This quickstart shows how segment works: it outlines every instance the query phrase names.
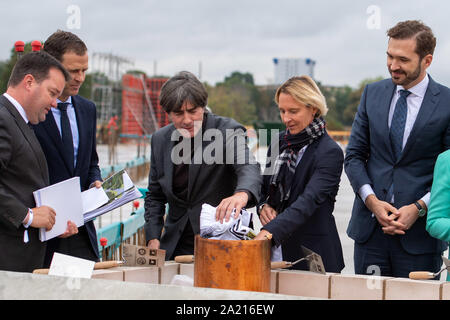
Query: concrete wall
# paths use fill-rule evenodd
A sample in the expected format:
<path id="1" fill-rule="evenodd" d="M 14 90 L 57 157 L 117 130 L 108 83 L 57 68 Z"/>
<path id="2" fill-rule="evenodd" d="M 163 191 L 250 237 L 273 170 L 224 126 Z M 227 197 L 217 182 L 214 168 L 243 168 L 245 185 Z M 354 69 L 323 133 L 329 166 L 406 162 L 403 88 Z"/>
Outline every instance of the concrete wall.
<path id="1" fill-rule="evenodd" d="M 94 270 L 92 279 L 80 279 L 0 271 L 0 299 L 134 299 L 183 300 L 253 300 L 276 299 L 284 300 L 295 299 L 377 300 L 450 300 L 450 282 L 431 280 L 421 281 L 397 278 L 327 273 L 319 274 L 303 271 L 277 269 L 271 271 L 271 293 L 267 293 L 201 288 L 193 287 L 194 264 L 181 264 L 167 261 L 163 267 L 120 267 L 103 270 Z M 179 280 L 186 285 L 169 285 L 177 274 Z"/>
<path id="2" fill-rule="evenodd" d="M 98 279 L 80 279 L 23 273 L 0 271 L 0 299 L 16 300 L 23 299 L 31 300 L 35 299 L 56 300 L 125 300 L 129 299 L 138 300 L 252 300 L 298 300 L 307 298 L 266 293 L 200 288 L 160 284 L 129 282 L 123 282 L 123 272 L 116 270 L 109 270 L 109 274 L 114 280 Z"/>

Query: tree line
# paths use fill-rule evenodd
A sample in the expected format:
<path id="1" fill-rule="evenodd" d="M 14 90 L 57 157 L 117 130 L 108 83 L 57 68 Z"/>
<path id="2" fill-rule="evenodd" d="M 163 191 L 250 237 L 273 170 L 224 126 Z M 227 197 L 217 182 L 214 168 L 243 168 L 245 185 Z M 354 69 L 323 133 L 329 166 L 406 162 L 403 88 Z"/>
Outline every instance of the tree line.
<path id="1" fill-rule="evenodd" d="M 271 122 L 281 122 L 277 106 L 274 100 L 275 94 L 277 87 L 272 85 L 262 86 L 255 85 L 253 75 L 249 73 L 243 73 L 236 71 L 225 77 L 223 81 L 212 85 L 204 83 L 209 95 L 208 105 L 215 114 L 233 118 L 244 125 L 255 125 L 256 123 Z M 351 127 L 361 95 L 366 84 L 380 80 L 381 77 L 363 80 L 356 89 L 349 86 L 327 86 L 317 82 L 326 99 L 329 110 L 325 119 L 329 130 L 345 130 Z M 6 92 L 7 84 L 12 69 L 16 62 L 18 57 L 13 47 L 11 50 L 11 57 L 6 61 L 0 61 L 0 92 Z M 85 82 L 80 90 L 79 94 L 91 100 L 92 75 L 87 73 Z M 25 44 L 25 52 L 31 52 L 31 42 Z M 138 72 L 133 69 L 132 73 Z"/>
<path id="2" fill-rule="evenodd" d="M 256 122 L 281 122 L 277 106 L 274 100 L 277 86 L 258 86 L 254 84 L 253 76 L 249 73 L 243 73 L 236 71 L 225 77 L 223 82 L 218 83 L 214 86 L 206 85 L 209 96 L 209 100 L 208 104 L 215 114 L 231 117 L 246 125 L 252 125 Z M 326 99 L 329 110 L 325 119 L 330 130 L 345 130 L 351 127 L 364 87 L 369 83 L 383 79 L 382 77 L 363 80 L 356 89 L 346 86 L 335 87 L 322 85 L 319 81 L 318 85 Z"/>

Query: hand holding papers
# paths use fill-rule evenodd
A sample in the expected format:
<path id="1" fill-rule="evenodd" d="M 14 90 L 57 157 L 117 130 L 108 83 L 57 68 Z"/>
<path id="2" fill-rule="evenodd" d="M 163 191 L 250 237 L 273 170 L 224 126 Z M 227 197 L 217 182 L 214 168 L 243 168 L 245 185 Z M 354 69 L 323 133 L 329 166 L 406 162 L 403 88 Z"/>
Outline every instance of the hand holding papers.
<path id="1" fill-rule="evenodd" d="M 61 182 L 33 192 L 36 204 L 39 207 L 45 205 L 53 208 L 56 213 L 55 219 L 55 223 L 52 229 L 48 231 L 44 228 L 40 228 L 40 240 L 45 241 L 53 238 L 65 233 L 67 229 L 68 221 L 72 221 L 77 227 L 84 225 L 79 177 L 75 177 Z"/>
<path id="2" fill-rule="evenodd" d="M 102 188 L 92 188 L 82 193 L 83 194 L 84 221 L 88 222 L 96 217 L 108 212 L 127 203 L 141 197 L 142 195 L 138 189 L 134 185 L 132 181 L 125 170 L 121 170 L 103 182 Z M 93 199 L 93 201 L 88 203 L 86 199 Z M 89 191 L 92 195 L 86 195 Z"/>
<path id="3" fill-rule="evenodd" d="M 80 189 L 80 181 L 79 177 L 72 178 L 33 192 L 37 208 L 44 205 L 53 208 L 56 213 L 55 223 L 52 229 L 48 231 L 44 228 L 40 228 L 40 240 L 45 241 L 61 235 L 66 236 L 76 230 L 73 225 L 68 225 L 68 221 L 71 221 L 78 227 L 100 215 L 108 212 L 129 202 L 141 197 L 142 195 L 132 182 L 126 171 L 122 170 L 107 179 L 103 184 L 101 188 L 94 187 L 83 192 Z"/>

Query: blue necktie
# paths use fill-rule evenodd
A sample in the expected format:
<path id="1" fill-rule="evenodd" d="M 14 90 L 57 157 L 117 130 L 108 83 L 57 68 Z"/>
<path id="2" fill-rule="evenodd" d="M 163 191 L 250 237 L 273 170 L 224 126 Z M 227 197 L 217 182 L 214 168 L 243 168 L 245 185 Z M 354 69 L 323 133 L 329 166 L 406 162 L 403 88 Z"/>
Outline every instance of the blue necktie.
<path id="1" fill-rule="evenodd" d="M 70 123 L 67 113 L 67 108 L 70 103 L 58 103 L 58 108 L 61 112 L 61 133 L 65 156 L 66 156 L 71 169 L 73 170 L 74 160 L 74 156 L 73 139 L 71 130 Z"/>
<path id="2" fill-rule="evenodd" d="M 392 120 L 389 134 L 396 162 L 400 157 L 402 152 L 404 132 L 407 114 L 407 103 L 406 98 L 411 92 L 404 90 L 400 90 L 400 96 L 396 104 Z M 395 185 L 391 184 L 387 192 L 386 201 L 391 202 L 393 197 L 394 191 L 394 186 Z"/>
<path id="3" fill-rule="evenodd" d="M 390 132 L 390 138 L 392 147 L 394 152 L 395 158 L 397 161 L 400 157 L 402 152 L 403 140 L 405 126 L 407 114 L 407 104 L 406 97 L 412 92 L 405 90 L 400 90 L 400 96 L 396 104 L 393 116 L 391 123 Z"/>

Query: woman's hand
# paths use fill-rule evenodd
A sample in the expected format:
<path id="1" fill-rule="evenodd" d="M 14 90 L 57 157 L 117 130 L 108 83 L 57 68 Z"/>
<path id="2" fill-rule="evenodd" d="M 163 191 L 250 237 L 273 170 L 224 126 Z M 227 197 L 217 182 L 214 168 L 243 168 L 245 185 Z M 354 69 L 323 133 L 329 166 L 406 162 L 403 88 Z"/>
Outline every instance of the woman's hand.
<path id="1" fill-rule="evenodd" d="M 262 225 L 264 226 L 265 225 L 277 217 L 277 213 L 270 205 L 266 204 L 265 203 L 260 211 L 260 218 L 259 216 Z"/>
<path id="2" fill-rule="evenodd" d="M 270 232 L 269 232 L 265 230 L 261 230 L 253 240 L 267 240 L 272 237 L 271 236 Z"/>

